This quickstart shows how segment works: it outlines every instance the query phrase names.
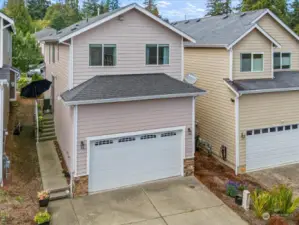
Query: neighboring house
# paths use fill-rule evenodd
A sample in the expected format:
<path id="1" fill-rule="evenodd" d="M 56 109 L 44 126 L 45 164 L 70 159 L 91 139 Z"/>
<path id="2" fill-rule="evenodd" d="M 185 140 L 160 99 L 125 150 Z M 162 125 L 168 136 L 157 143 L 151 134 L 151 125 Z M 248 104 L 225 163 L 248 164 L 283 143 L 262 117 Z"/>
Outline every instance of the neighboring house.
<path id="1" fill-rule="evenodd" d="M 183 82 L 184 72 L 183 54 L 184 50 L 183 41 L 195 41 L 189 36 L 135 4 L 131 4 L 111 12 L 83 20 L 52 35 L 41 40 L 45 42 L 45 58 L 47 78 L 53 82 L 51 93 L 57 138 L 68 167 L 76 182 L 75 194 L 85 194 L 175 176 L 181 176 L 193 174 L 194 169 L 195 115 L 194 111 L 195 97 L 204 93 L 204 91 Z"/>
<path id="2" fill-rule="evenodd" d="M 16 78 L 20 72 L 16 69 L 12 67 L 12 33 L 15 32 L 14 21 L 6 15 L 0 12 L 0 141 L 1 139 L 0 148 L 0 182 L 3 186 L 3 157 L 5 153 L 5 145 L 6 135 L 8 134 L 7 130 L 8 126 L 9 108 L 10 106 L 9 101 L 16 101 Z"/>
<path id="3" fill-rule="evenodd" d="M 34 33 L 34 35 L 36 39 L 39 44 L 41 49 L 41 52 L 44 56 L 44 43 L 39 40 L 44 39 L 42 38 L 47 37 L 51 35 L 52 34 L 56 34 L 56 30 L 55 29 L 50 27 L 47 27 L 39 31 Z"/>
<path id="4" fill-rule="evenodd" d="M 298 36 L 270 11 L 266 9 L 260 10 L 177 22 L 172 24 L 195 38 L 197 43 L 185 43 L 185 74 L 191 73 L 196 75 L 198 79 L 196 86 L 206 90 L 208 94 L 197 100 L 196 109 L 196 119 L 198 123 L 198 134 L 212 145 L 214 153 L 222 158 L 222 152 L 226 154 L 227 164 L 234 168 L 236 172 L 247 172 L 260 169 L 299 162 L 299 131 L 298 127 L 299 121 L 299 47 Z"/>

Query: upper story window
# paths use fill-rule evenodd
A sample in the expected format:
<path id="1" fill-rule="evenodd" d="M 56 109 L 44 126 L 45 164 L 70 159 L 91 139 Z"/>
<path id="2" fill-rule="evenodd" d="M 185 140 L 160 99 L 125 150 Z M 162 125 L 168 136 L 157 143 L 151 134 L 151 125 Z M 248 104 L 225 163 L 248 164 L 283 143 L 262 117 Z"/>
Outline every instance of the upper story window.
<path id="1" fill-rule="evenodd" d="M 291 67 L 291 53 L 276 52 L 273 54 L 274 60 L 274 66 L 273 64 L 274 69 L 290 69 Z"/>
<path id="2" fill-rule="evenodd" d="M 169 63 L 169 45 L 167 44 L 147 44 L 146 47 L 146 65 L 168 65 Z"/>
<path id="3" fill-rule="evenodd" d="M 115 66 L 116 64 L 116 45 L 114 44 L 90 44 L 89 47 L 89 65 L 92 66 Z"/>
<path id="4" fill-rule="evenodd" d="M 241 53 L 241 69 L 240 67 L 241 72 L 262 72 L 264 68 L 263 69 L 264 64 L 263 53 Z"/>

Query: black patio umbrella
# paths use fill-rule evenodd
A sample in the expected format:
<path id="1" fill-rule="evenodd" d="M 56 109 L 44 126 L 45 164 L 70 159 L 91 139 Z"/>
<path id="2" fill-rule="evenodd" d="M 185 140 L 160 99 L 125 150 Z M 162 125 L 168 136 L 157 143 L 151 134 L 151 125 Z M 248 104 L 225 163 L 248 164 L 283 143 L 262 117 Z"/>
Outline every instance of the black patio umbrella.
<path id="1" fill-rule="evenodd" d="M 43 80 L 34 81 L 29 84 L 23 88 L 21 90 L 21 95 L 22 97 L 31 98 L 36 98 L 42 94 L 46 91 L 49 90 L 50 86 L 51 86 L 52 82 L 48 81 L 47 79 L 43 79 Z"/>

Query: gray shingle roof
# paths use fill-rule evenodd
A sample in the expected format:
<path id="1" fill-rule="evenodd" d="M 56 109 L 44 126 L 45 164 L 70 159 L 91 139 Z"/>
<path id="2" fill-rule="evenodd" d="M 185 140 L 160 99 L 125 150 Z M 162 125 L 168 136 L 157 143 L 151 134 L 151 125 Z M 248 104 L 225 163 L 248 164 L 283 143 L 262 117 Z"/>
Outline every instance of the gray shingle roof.
<path id="1" fill-rule="evenodd" d="M 49 36 L 51 33 L 54 34 L 56 33 L 56 30 L 53 28 L 48 27 L 46 28 L 45 28 L 39 31 L 34 34 L 37 40 L 39 41 L 43 38 Z"/>
<path id="2" fill-rule="evenodd" d="M 197 96 L 205 93 L 205 91 L 183 82 L 175 79 L 165 74 L 134 74 L 130 75 L 116 75 L 96 76 L 92 78 L 72 89 L 63 93 L 61 96 L 65 102 L 71 104 L 77 102 L 76 104 L 85 104 L 98 103 L 124 101 L 141 100 L 149 99 L 168 98 L 190 96 Z"/>
<path id="3" fill-rule="evenodd" d="M 18 69 L 6 64 L 5 63 L 1 69 L 0 67 L 0 80 L 5 80 L 9 81 L 10 79 L 10 71 L 13 70 L 19 73 L 21 72 Z"/>
<path id="4" fill-rule="evenodd" d="M 241 36 L 254 25 L 256 25 L 251 23 L 268 9 L 261 9 L 263 10 L 250 11 L 243 13 L 242 12 L 233 14 L 216 16 L 207 17 L 195 19 L 176 22 L 172 23 L 172 25 L 193 37 L 196 41 L 196 43 L 185 43 L 185 46 L 207 45 L 219 45 L 219 47 L 225 47 L 231 44 Z"/>
<path id="5" fill-rule="evenodd" d="M 240 94 L 266 93 L 267 92 L 277 92 L 290 91 L 299 90 L 299 71 L 283 71 L 279 72 L 275 72 L 274 75 L 274 79 L 257 79 L 239 80 L 231 81 L 228 79 L 224 79 L 227 84 L 231 86 L 232 90 L 233 89 Z"/>
<path id="6" fill-rule="evenodd" d="M 97 16 L 82 20 L 72 25 L 58 31 L 53 32 L 46 36 L 40 39 L 40 41 L 56 41 L 60 39 L 87 26 L 93 23 L 101 20 L 115 13 L 131 6 L 135 4 L 136 3 L 133 3 L 115 10 Z"/>

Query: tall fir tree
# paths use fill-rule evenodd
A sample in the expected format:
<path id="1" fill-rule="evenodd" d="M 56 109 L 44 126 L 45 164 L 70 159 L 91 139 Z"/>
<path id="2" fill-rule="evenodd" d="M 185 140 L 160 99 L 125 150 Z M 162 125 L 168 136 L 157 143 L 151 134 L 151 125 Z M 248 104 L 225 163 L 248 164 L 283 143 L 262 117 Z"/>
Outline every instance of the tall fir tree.
<path id="1" fill-rule="evenodd" d="M 118 0 L 111 0 L 110 7 L 111 10 L 114 10 L 119 8 L 120 7 L 119 2 Z"/>
<path id="2" fill-rule="evenodd" d="M 100 7 L 101 7 L 98 0 L 85 0 L 83 3 L 82 9 L 83 17 L 92 17 L 97 15 L 98 14 L 98 10 L 102 11 L 101 10 Z"/>
<path id="3" fill-rule="evenodd" d="M 206 7 L 207 7 L 207 14 L 205 15 L 214 16 L 225 14 L 228 14 L 232 12 L 231 4 L 231 0 L 208 0 Z"/>
<path id="4" fill-rule="evenodd" d="M 145 0 L 143 4 L 145 5 L 145 9 L 152 13 L 153 14 L 157 16 L 159 16 L 159 12 L 156 2 L 156 0 Z"/>
<path id="5" fill-rule="evenodd" d="M 294 0 L 290 6 L 291 10 L 290 15 L 290 26 L 298 35 L 299 33 L 299 0 Z"/>
<path id="6" fill-rule="evenodd" d="M 46 13 L 48 7 L 50 6 L 51 2 L 48 0 L 28 0 L 27 3 L 27 5 L 29 13 L 34 20 L 43 19 Z"/>

